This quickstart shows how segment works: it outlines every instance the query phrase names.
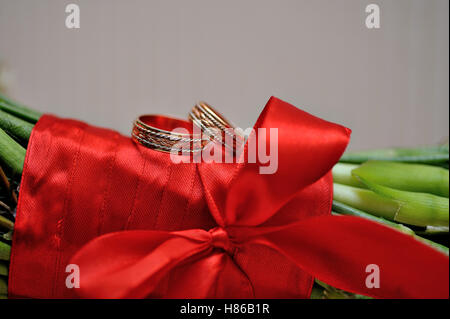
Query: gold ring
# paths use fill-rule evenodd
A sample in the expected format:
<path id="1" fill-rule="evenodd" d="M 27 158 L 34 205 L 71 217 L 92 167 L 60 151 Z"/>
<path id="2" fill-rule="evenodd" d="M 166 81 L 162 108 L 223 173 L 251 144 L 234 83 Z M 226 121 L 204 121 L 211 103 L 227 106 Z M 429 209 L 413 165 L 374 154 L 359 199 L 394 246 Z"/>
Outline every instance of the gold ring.
<path id="1" fill-rule="evenodd" d="M 164 116 L 156 115 L 143 115 L 136 119 L 133 126 L 132 135 L 133 140 L 149 148 L 163 152 L 174 153 L 193 153 L 200 152 L 210 140 L 204 138 L 199 134 L 195 135 L 190 133 L 189 134 L 173 132 L 174 129 L 181 128 L 185 129 L 191 133 L 192 128 L 188 122 Z"/>
<path id="2" fill-rule="evenodd" d="M 205 102 L 198 102 L 192 109 L 189 115 L 189 119 L 203 131 L 207 135 L 227 148 L 236 151 L 236 149 L 242 146 L 244 142 L 244 137 L 237 131 L 233 125 L 211 106 Z M 226 135 L 230 136 L 233 144 L 227 143 Z"/>

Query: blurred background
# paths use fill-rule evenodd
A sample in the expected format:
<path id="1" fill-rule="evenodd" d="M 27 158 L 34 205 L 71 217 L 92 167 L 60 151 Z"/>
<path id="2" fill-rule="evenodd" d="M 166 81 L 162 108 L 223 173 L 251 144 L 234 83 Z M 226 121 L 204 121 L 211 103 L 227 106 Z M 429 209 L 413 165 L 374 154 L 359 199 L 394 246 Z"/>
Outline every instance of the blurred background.
<path id="1" fill-rule="evenodd" d="M 184 118 L 196 100 L 205 100 L 219 110 L 237 126 L 248 127 L 253 125 L 269 97 L 274 95 L 320 117 L 345 125 L 353 130 L 350 149 L 357 150 L 379 147 L 433 144 L 447 140 L 449 131 L 449 0 L 443 0 L 226 0 L 115 0 L 0 0 L 0 88 L 19 101 L 41 111 L 84 120 L 92 124 L 114 128 L 128 135 L 134 118 L 142 113 L 159 113 Z M 71 3 L 79 4 L 81 13 L 81 29 L 67 29 L 65 7 Z M 381 28 L 367 29 L 365 7 L 371 3 L 379 4 L 381 11 Z"/>

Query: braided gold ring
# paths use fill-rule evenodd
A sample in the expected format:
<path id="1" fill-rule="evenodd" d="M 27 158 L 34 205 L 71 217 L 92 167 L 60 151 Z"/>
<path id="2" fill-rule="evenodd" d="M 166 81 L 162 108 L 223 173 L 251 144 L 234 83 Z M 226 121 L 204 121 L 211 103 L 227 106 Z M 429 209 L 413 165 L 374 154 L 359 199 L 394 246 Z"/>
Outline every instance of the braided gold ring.
<path id="1" fill-rule="evenodd" d="M 198 102 L 192 109 L 189 115 L 189 119 L 203 131 L 207 135 L 227 148 L 235 151 L 239 147 L 243 145 L 244 139 L 242 135 L 237 131 L 233 125 L 211 106 L 205 102 Z M 232 140 L 231 144 L 226 137 L 228 135 Z"/>
<path id="2" fill-rule="evenodd" d="M 189 132 L 191 132 L 192 128 L 188 122 L 168 117 L 157 115 L 143 115 L 136 119 L 133 126 L 132 135 L 133 140 L 149 148 L 163 152 L 188 153 L 193 153 L 200 152 L 203 148 L 210 140 L 206 138 L 202 138 L 201 134 L 190 134 L 173 132 L 174 129 L 181 128 L 185 129 Z"/>

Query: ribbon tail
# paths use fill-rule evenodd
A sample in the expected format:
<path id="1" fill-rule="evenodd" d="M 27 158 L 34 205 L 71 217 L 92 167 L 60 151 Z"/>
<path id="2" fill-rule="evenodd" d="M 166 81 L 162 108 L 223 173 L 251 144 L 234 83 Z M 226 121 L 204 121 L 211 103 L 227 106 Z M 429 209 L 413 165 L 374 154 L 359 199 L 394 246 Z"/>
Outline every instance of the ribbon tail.
<path id="1" fill-rule="evenodd" d="M 205 251 L 210 247 L 208 233 L 202 230 L 191 230 L 173 233 L 158 231 L 128 231 L 112 233 L 96 238 L 87 244 L 72 258 L 71 263 L 79 266 L 80 276 L 80 284 L 79 293 L 82 297 L 93 298 L 144 298 L 153 292 L 162 278 L 170 271 L 181 263 L 186 262 L 192 257 Z"/>
<path id="2" fill-rule="evenodd" d="M 306 220 L 294 225 L 257 236 L 246 243 L 261 244 L 271 247 L 292 260 L 300 267 L 317 278 L 333 286 L 351 292 L 377 298 L 449 298 L 449 257 L 421 243 L 409 236 L 384 226 L 357 217 L 341 216 L 321 216 Z M 375 279 L 379 279 L 378 286 Z"/>

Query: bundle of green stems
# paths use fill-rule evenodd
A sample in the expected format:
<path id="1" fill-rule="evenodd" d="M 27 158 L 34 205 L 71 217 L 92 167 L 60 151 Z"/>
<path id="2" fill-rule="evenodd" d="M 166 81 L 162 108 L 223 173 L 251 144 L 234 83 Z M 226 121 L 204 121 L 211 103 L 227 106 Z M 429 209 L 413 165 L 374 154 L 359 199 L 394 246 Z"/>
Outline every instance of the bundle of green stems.
<path id="1" fill-rule="evenodd" d="M 406 234 L 448 256 L 449 214 L 449 146 L 445 145 L 415 148 L 397 148 L 348 153 L 344 154 L 338 164 L 333 168 L 334 192 L 332 214 L 356 216 L 376 222 Z M 8 265 L 10 253 L 12 233 L 14 228 L 15 208 L 17 204 L 17 188 L 20 182 L 27 144 L 33 127 L 38 120 L 41 114 L 0 94 L 0 298 L 7 298 L 7 288 Z M 365 297 L 342 291 L 316 279 L 311 298 L 328 299 L 352 299 Z"/>
<path id="2" fill-rule="evenodd" d="M 339 162 L 333 168 L 333 197 L 332 214 L 356 216 L 382 224 L 405 234 L 445 255 L 449 255 L 448 243 L 449 229 L 449 148 L 448 144 L 438 146 L 414 148 L 398 148 L 347 153 L 342 156 Z M 359 298 L 364 297 L 342 291 L 316 280 L 311 297 L 340 299 Z"/>

